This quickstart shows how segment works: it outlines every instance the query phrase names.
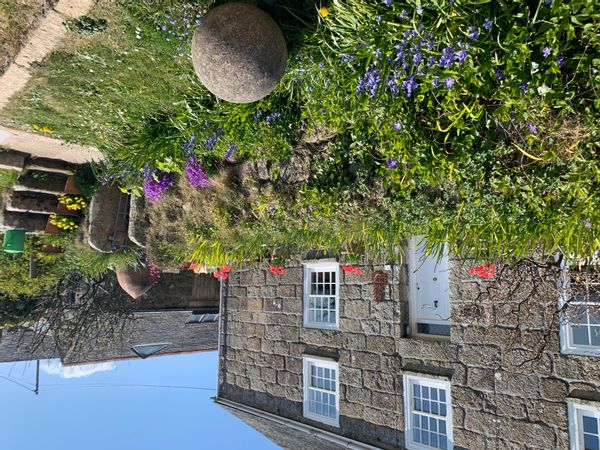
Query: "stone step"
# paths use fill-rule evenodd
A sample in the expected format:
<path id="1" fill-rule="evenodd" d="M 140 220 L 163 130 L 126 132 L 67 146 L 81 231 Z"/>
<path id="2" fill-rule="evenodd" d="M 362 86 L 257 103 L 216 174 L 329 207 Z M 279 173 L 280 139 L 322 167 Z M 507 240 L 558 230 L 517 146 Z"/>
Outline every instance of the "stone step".
<path id="1" fill-rule="evenodd" d="M 16 192 L 12 193 L 6 200 L 5 207 L 6 211 L 19 212 L 28 212 L 36 214 L 52 214 L 56 212 L 58 203 L 58 198 L 54 195 L 38 193 L 22 192 Z"/>
<path id="2" fill-rule="evenodd" d="M 24 165 L 27 170 L 34 170 L 46 172 L 51 172 L 60 173 L 66 175 L 74 175 L 76 171 L 77 166 L 73 164 L 60 160 L 45 158 L 36 157 L 28 158 Z"/>
<path id="3" fill-rule="evenodd" d="M 129 196 L 121 192 L 117 187 L 111 186 L 101 186 L 95 194 L 91 202 L 89 209 L 89 230 L 88 243 L 95 250 L 106 253 L 110 253 L 128 244 L 128 220 Z"/>
<path id="4" fill-rule="evenodd" d="M 45 228 L 48 219 L 48 215 L 7 211 L 3 209 L 0 213 L 0 229 L 6 230 L 7 229 L 23 229 L 27 232 L 43 232 Z"/>
<path id="5" fill-rule="evenodd" d="M 24 167 L 27 155 L 27 154 L 21 152 L 10 150 L 5 151 L 0 151 L 0 169 L 13 170 L 18 171 L 22 171 Z"/>
<path id="6" fill-rule="evenodd" d="M 67 179 L 66 175 L 59 173 L 36 171 L 29 171 L 22 175 L 13 187 L 13 191 L 24 191 L 60 195 L 64 192 L 65 184 Z"/>

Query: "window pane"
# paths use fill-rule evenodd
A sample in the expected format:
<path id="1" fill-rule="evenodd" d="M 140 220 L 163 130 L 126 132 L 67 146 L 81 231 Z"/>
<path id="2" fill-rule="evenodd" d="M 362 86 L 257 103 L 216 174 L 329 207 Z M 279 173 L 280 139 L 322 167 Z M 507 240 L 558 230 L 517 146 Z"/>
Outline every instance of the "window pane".
<path id="1" fill-rule="evenodd" d="M 439 429 L 439 433 L 445 435 L 447 434 L 446 429 L 446 421 L 444 420 L 440 420 L 438 421 Z"/>
<path id="2" fill-rule="evenodd" d="M 439 400 L 442 402 L 446 402 L 446 391 L 444 389 L 440 389 L 439 392 Z"/>
<path id="3" fill-rule="evenodd" d="M 438 435 L 434 433 L 430 433 L 430 445 L 433 447 L 438 448 Z"/>
<path id="4" fill-rule="evenodd" d="M 440 404 L 440 408 L 439 415 L 443 416 L 445 417 L 447 413 L 447 408 L 445 403 L 441 403 L 443 404 Z"/>
<path id="5" fill-rule="evenodd" d="M 437 400 L 438 398 L 438 390 L 433 388 L 430 389 L 431 395 L 431 399 L 433 400 Z"/>
<path id="6" fill-rule="evenodd" d="M 423 417 L 421 423 L 421 428 L 424 430 L 428 430 L 429 428 L 429 421 L 427 417 Z"/>
<path id="7" fill-rule="evenodd" d="M 431 412 L 436 415 L 440 413 L 439 412 L 438 406 L 440 404 L 436 402 L 431 402 Z"/>
<path id="8" fill-rule="evenodd" d="M 425 412 L 429 413 L 430 411 L 430 402 L 427 400 L 423 400 L 422 410 Z"/>
<path id="9" fill-rule="evenodd" d="M 420 397 L 420 386 L 418 384 L 414 384 L 413 386 L 414 394 L 415 397 Z"/>
<path id="10" fill-rule="evenodd" d="M 430 418 L 429 421 L 430 421 L 430 425 L 429 429 L 432 431 L 436 432 L 438 431 L 437 424 L 437 420 L 434 418 Z"/>
<path id="11" fill-rule="evenodd" d="M 421 432 L 422 444 L 427 445 L 429 445 L 429 434 L 427 431 L 423 431 Z"/>
<path id="12" fill-rule="evenodd" d="M 423 386 L 422 389 L 422 398 L 424 399 L 428 399 L 429 397 L 429 387 L 425 386 Z"/>
<path id="13" fill-rule="evenodd" d="M 420 443 L 421 441 L 421 434 L 419 429 L 413 429 L 413 439 L 416 443 Z"/>
<path id="14" fill-rule="evenodd" d="M 420 426 L 420 417 L 418 414 L 414 414 L 413 412 L 412 416 L 413 422 L 413 426 L 419 428 Z"/>
<path id="15" fill-rule="evenodd" d="M 585 450 L 600 450 L 599 445 L 600 444 L 597 436 L 592 435 L 584 434 L 584 446 Z"/>
<path id="16" fill-rule="evenodd" d="M 580 326 L 574 325 L 571 327 L 573 338 L 573 343 L 576 345 L 589 345 L 588 326 Z"/>
<path id="17" fill-rule="evenodd" d="M 591 345 L 596 346 L 600 346 L 600 327 L 590 327 L 591 341 Z"/>
<path id="18" fill-rule="evenodd" d="M 598 434 L 598 421 L 595 417 L 591 417 L 583 415 L 582 417 L 583 429 L 584 433 Z"/>
<path id="19" fill-rule="evenodd" d="M 447 450 L 447 439 L 443 437 L 440 436 L 439 448 L 443 450 Z"/>
<path id="20" fill-rule="evenodd" d="M 421 411 L 422 409 L 421 400 L 419 398 L 415 398 L 414 401 L 414 409 L 417 411 Z"/>

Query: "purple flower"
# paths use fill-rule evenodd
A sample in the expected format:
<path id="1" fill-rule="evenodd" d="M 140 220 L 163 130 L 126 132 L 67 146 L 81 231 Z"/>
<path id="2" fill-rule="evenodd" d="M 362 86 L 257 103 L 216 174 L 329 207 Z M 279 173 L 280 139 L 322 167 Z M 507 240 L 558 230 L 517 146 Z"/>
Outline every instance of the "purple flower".
<path id="1" fill-rule="evenodd" d="M 319 68 L 321 69 L 325 69 L 325 64 L 322 62 L 319 63 Z"/>
<path id="2" fill-rule="evenodd" d="M 342 61 L 344 63 L 348 62 L 354 59 L 354 56 L 352 55 L 346 54 L 342 54 L 341 62 Z"/>
<path id="3" fill-rule="evenodd" d="M 432 85 L 436 88 L 438 88 L 440 80 L 438 79 L 440 78 L 436 78 L 432 80 Z"/>
<path id="4" fill-rule="evenodd" d="M 528 129 L 533 135 L 537 135 L 538 133 L 538 131 L 536 125 L 532 123 L 528 123 L 527 126 Z"/>
<path id="5" fill-rule="evenodd" d="M 262 109 L 259 109 L 256 113 L 255 115 L 256 119 L 260 119 L 262 117 L 263 113 Z"/>
<path id="6" fill-rule="evenodd" d="M 458 64 L 463 64 L 464 60 L 468 57 L 467 50 L 465 47 L 465 49 L 458 51 L 456 55 L 456 60 L 460 63 Z"/>
<path id="7" fill-rule="evenodd" d="M 376 49 L 373 53 L 376 58 L 380 58 L 382 53 L 380 49 Z"/>
<path id="8" fill-rule="evenodd" d="M 549 57 L 552 52 L 552 51 L 549 47 L 545 47 L 542 49 L 542 53 L 545 59 Z"/>
<path id="9" fill-rule="evenodd" d="M 557 59 L 557 63 L 559 68 L 561 68 L 565 65 L 566 61 L 566 59 L 564 55 L 560 55 Z"/>
<path id="10" fill-rule="evenodd" d="M 418 88 L 419 84 L 415 81 L 413 76 L 409 76 L 403 81 L 402 85 L 405 91 L 406 91 L 407 97 L 411 97 L 412 93 Z"/>
<path id="11" fill-rule="evenodd" d="M 381 24 L 382 18 L 381 14 L 380 16 L 379 14 L 376 19 L 378 25 Z"/>
<path id="12" fill-rule="evenodd" d="M 144 186 L 144 193 L 146 197 L 150 202 L 154 202 L 159 200 L 163 197 L 166 190 L 173 186 L 174 182 L 173 176 L 171 173 L 163 172 L 158 172 L 157 174 L 151 175 L 145 179 Z"/>
<path id="13" fill-rule="evenodd" d="M 496 79 L 500 82 L 504 81 L 503 80 L 503 69 L 499 68 L 496 68 L 494 71 Z"/>
<path id="14" fill-rule="evenodd" d="M 478 29 L 475 27 L 471 27 L 469 30 L 469 36 L 472 41 L 474 41 L 478 39 L 479 33 Z"/>
<path id="15" fill-rule="evenodd" d="M 453 78 L 449 77 L 443 80 L 444 84 L 447 89 L 451 89 L 455 83 L 455 81 Z"/>
<path id="16" fill-rule="evenodd" d="M 270 126 L 274 120 L 278 119 L 281 117 L 281 113 L 278 111 L 276 111 L 266 116 L 265 120 L 266 124 Z"/>
<path id="17" fill-rule="evenodd" d="M 235 144 L 228 143 L 228 149 L 224 157 L 226 160 L 231 161 L 234 154 L 237 152 L 238 148 Z"/>
<path id="18" fill-rule="evenodd" d="M 182 149 L 186 154 L 186 158 L 187 158 L 191 157 L 194 153 L 195 145 L 195 143 L 197 136 L 195 132 L 189 140 L 185 140 Z"/>
<path id="19" fill-rule="evenodd" d="M 419 51 L 413 54 L 413 63 L 416 67 L 417 66 L 421 63 L 422 59 L 422 53 Z"/>
<path id="20" fill-rule="evenodd" d="M 406 18 L 407 16 L 407 12 L 406 10 L 402 10 L 399 16 L 400 19 L 402 20 Z"/>
<path id="21" fill-rule="evenodd" d="M 388 160 L 386 164 L 387 164 L 387 168 L 391 169 L 395 169 L 397 168 L 399 163 L 398 162 L 396 159 L 392 158 Z"/>
<path id="22" fill-rule="evenodd" d="M 434 56 L 430 56 L 427 63 L 427 67 L 429 68 L 433 67 L 436 63 L 437 61 L 435 57 Z"/>
<path id="23" fill-rule="evenodd" d="M 391 0 L 384 0 L 384 4 L 387 6 L 391 6 L 393 1 Z"/>
<path id="24" fill-rule="evenodd" d="M 212 186 L 212 182 L 207 176 L 203 170 L 201 162 L 195 157 L 192 157 L 188 162 L 185 170 L 190 186 L 197 188 L 204 188 Z"/>
<path id="25" fill-rule="evenodd" d="M 452 65 L 455 60 L 454 47 L 450 46 L 445 48 L 442 51 L 442 55 L 440 58 L 439 63 L 440 67 L 448 67 Z"/>
<path id="26" fill-rule="evenodd" d="M 400 121 L 398 121 L 393 123 L 393 128 L 397 131 L 401 131 L 402 129 L 402 125 Z"/>
<path id="27" fill-rule="evenodd" d="M 545 0 L 545 4 L 549 7 L 553 6 L 552 5 L 552 0 Z"/>
<path id="28" fill-rule="evenodd" d="M 215 150 L 214 149 L 218 139 L 217 133 L 213 133 L 213 134 L 205 139 L 204 144 L 205 149 L 209 151 Z"/>
<path id="29" fill-rule="evenodd" d="M 584 219 L 583 218 L 582 222 L 585 227 L 589 229 L 593 228 L 592 227 L 592 223 Z"/>
<path id="30" fill-rule="evenodd" d="M 356 94 L 357 98 L 362 92 L 368 93 L 371 99 L 375 97 L 379 84 L 381 81 L 380 72 L 372 63 L 367 69 L 362 79 L 359 79 L 359 83 L 356 90 Z"/>
<path id="31" fill-rule="evenodd" d="M 485 19 L 484 28 L 488 31 L 492 28 L 493 24 L 493 23 L 487 16 Z"/>
<path id="32" fill-rule="evenodd" d="M 424 11 L 423 6 L 421 5 L 419 5 L 416 11 L 418 13 L 416 14 L 422 15 Z"/>
<path id="33" fill-rule="evenodd" d="M 524 93 L 528 92 L 529 88 L 528 82 L 523 81 L 523 82 L 520 83 L 520 88 L 523 93 Z"/>

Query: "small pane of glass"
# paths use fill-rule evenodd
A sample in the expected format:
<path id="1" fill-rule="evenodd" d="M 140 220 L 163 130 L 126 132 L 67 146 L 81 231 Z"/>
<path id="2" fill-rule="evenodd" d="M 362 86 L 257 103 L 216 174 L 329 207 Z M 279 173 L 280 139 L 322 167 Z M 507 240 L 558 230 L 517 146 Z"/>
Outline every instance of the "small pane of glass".
<path id="1" fill-rule="evenodd" d="M 580 326 L 574 325 L 571 327 L 573 338 L 573 343 L 576 345 L 589 345 L 589 341 L 588 328 L 587 326 Z"/>
<path id="2" fill-rule="evenodd" d="M 446 391 L 444 389 L 440 389 L 439 392 L 439 400 L 442 402 L 446 402 Z"/>
<path id="3" fill-rule="evenodd" d="M 420 385 L 416 384 L 413 384 L 414 396 L 416 397 L 420 397 Z"/>
<path id="4" fill-rule="evenodd" d="M 582 417 L 583 429 L 584 433 L 598 434 L 598 418 L 583 415 Z"/>
<path id="5" fill-rule="evenodd" d="M 600 450 L 600 445 L 599 441 L 598 436 L 586 434 L 584 434 L 584 446 L 585 450 Z"/>

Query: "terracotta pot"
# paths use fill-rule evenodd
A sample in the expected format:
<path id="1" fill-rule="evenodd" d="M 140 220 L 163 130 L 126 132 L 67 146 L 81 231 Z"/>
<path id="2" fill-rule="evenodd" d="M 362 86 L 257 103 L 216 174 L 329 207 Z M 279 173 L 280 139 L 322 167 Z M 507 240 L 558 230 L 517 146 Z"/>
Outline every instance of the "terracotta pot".
<path id="1" fill-rule="evenodd" d="M 81 211 L 77 210 L 70 210 L 64 205 L 60 203 L 59 203 L 57 207 L 56 212 L 57 215 L 70 216 L 79 216 Z"/>
<path id="2" fill-rule="evenodd" d="M 78 195 L 82 194 L 82 191 L 78 187 L 76 179 L 74 175 L 70 175 L 67 179 L 64 190 L 65 194 L 78 194 Z"/>
<path id="3" fill-rule="evenodd" d="M 153 276 L 148 268 L 132 269 L 133 268 L 116 269 L 117 280 L 119 284 L 124 291 L 133 298 L 136 299 L 140 297 L 144 294 L 151 288 L 158 278 L 157 276 Z"/>
<path id="4" fill-rule="evenodd" d="M 60 229 L 55 225 L 51 223 L 49 218 L 45 229 L 45 234 L 50 235 L 56 235 L 60 234 Z"/>

